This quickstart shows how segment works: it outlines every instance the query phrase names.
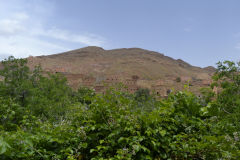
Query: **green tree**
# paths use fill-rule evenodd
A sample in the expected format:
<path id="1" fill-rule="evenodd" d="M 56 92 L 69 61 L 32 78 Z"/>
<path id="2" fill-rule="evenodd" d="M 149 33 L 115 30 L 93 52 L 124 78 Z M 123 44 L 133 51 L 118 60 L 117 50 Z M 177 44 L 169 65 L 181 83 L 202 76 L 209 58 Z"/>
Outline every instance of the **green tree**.
<path id="1" fill-rule="evenodd" d="M 32 112 L 32 114 L 37 116 L 52 117 L 53 119 L 57 119 L 67 111 L 66 107 L 71 103 L 70 100 L 72 96 L 72 90 L 67 84 L 66 78 L 59 74 L 49 74 L 43 77 L 42 71 L 40 66 L 37 66 L 31 71 L 27 65 L 27 59 L 15 59 L 14 57 L 10 57 L 2 62 L 3 66 L 3 70 L 0 70 L 0 75 L 4 77 L 4 80 L 0 84 L 0 96 L 13 99 L 23 107 L 24 107 Z"/>
<path id="2" fill-rule="evenodd" d="M 240 62 L 236 63 L 235 63 L 231 61 L 223 61 L 225 62 L 221 62 L 217 63 L 218 65 L 217 71 L 214 76 L 213 79 L 214 79 L 214 83 L 212 85 L 213 88 L 214 86 L 219 88 L 220 92 L 221 93 L 217 94 L 216 101 L 212 104 L 213 114 L 218 114 L 221 116 L 223 116 L 231 114 L 240 113 L 240 66 Z"/>
<path id="3" fill-rule="evenodd" d="M 18 100 L 19 101 L 24 105 L 25 104 L 25 100 L 31 86 L 32 86 L 30 78 L 30 71 L 28 67 L 26 66 L 27 60 L 25 59 L 16 59 L 13 57 L 9 57 L 7 60 L 3 61 L 2 62 L 3 68 L 4 69 L 0 70 L 0 75 L 5 78 L 4 79 L 1 83 L 1 93 L 0 91 L 1 96 L 6 97 L 11 97 Z"/>
<path id="4" fill-rule="evenodd" d="M 146 101 L 150 98 L 150 90 L 146 88 L 142 88 L 138 89 L 135 93 L 135 99 L 138 101 L 143 101 L 141 102 Z"/>
<path id="5" fill-rule="evenodd" d="M 80 87 L 74 95 L 74 96 L 78 102 L 85 104 L 89 104 L 87 105 L 91 104 L 91 102 L 93 98 L 96 94 L 93 90 L 86 87 Z"/>

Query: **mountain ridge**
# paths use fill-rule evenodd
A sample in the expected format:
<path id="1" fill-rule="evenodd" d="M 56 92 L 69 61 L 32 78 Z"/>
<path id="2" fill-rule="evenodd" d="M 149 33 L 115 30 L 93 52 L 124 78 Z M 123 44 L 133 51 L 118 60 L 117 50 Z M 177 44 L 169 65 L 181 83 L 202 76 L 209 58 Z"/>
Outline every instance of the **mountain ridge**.
<path id="1" fill-rule="evenodd" d="M 178 89 L 182 88 L 183 84 L 189 81 L 197 88 L 211 84 L 210 83 L 212 74 L 214 73 L 214 67 L 207 67 L 203 68 L 194 66 L 180 59 L 177 60 L 160 53 L 139 48 L 125 48 L 106 50 L 100 47 L 90 46 L 62 53 L 45 56 L 29 57 L 28 59 L 30 68 L 40 63 L 44 71 L 53 72 L 53 73 L 57 72 L 62 73 L 67 76 L 72 75 L 71 77 L 67 77 L 71 86 L 75 88 L 84 85 L 94 88 L 97 85 L 101 85 L 105 82 L 110 84 L 120 82 L 129 83 L 127 81 L 133 77 L 138 77 L 138 80 L 133 82 L 134 91 L 138 88 L 147 88 L 152 89 L 156 88 L 156 84 L 162 84 L 163 88 L 167 88 L 174 87 Z M 176 83 L 176 79 L 180 79 L 181 82 Z M 87 79 L 92 82 L 86 82 Z M 109 82 L 110 79 L 115 82 Z M 126 86 L 130 86 L 130 84 Z"/>

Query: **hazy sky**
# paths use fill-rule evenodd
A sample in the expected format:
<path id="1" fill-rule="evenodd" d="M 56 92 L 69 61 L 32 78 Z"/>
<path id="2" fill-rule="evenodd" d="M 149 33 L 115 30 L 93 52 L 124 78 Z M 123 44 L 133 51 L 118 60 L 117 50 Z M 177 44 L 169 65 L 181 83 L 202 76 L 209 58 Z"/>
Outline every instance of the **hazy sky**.
<path id="1" fill-rule="evenodd" d="M 176 59 L 180 58 L 194 65 L 203 67 L 211 65 L 215 65 L 216 62 L 224 60 L 232 60 L 236 61 L 240 60 L 240 0 L 0 0 L 0 59 L 12 54 L 16 57 L 23 57 L 50 54 L 62 52 L 87 46 L 100 46 L 106 49 L 137 47 L 160 52 Z"/>

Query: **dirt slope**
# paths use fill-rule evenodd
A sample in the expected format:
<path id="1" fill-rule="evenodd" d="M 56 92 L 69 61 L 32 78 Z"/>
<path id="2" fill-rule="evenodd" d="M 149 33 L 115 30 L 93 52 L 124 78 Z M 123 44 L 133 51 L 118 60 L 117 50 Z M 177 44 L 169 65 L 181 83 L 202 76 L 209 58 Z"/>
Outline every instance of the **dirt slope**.
<path id="1" fill-rule="evenodd" d="M 86 85 L 92 87 L 101 86 L 104 82 L 109 83 L 124 82 L 128 86 L 134 88 L 132 91 L 140 87 L 146 87 L 152 89 L 162 86 L 166 89 L 172 87 L 178 88 L 188 81 L 192 83 L 195 88 L 208 85 L 210 82 L 210 78 L 214 71 L 214 67 L 209 67 L 203 68 L 192 66 L 180 59 L 176 60 L 172 58 L 163 55 L 163 54 L 138 48 L 126 48 L 110 50 L 105 50 L 99 47 L 88 47 L 63 53 L 46 56 L 30 57 L 28 59 L 30 67 L 40 64 L 45 71 L 56 72 L 60 72 L 66 75 L 69 80 L 69 84 L 76 88 L 80 85 Z M 177 83 L 176 79 L 181 79 Z M 131 83 L 127 81 L 133 81 Z"/>

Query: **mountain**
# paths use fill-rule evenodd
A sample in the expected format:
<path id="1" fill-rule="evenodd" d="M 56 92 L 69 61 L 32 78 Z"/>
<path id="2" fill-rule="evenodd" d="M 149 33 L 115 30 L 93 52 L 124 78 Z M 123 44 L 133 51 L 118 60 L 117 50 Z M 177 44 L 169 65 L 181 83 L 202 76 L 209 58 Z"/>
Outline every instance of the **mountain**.
<path id="1" fill-rule="evenodd" d="M 157 52 L 136 48 L 127 48 L 108 50 L 104 50 L 103 48 L 92 46 L 58 54 L 50 55 L 46 56 L 28 57 L 28 64 L 31 68 L 39 64 L 41 65 L 44 71 L 56 73 L 57 72 L 61 73 L 66 76 L 69 81 L 69 83 L 73 88 L 77 88 L 82 85 L 94 88 L 100 92 L 105 90 L 107 84 L 115 84 L 121 82 L 127 86 L 129 92 L 134 92 L 139 88 L 148 88 L 157 92 L 158 94 L 165 95 L 173 88 L 177 90 L 182 89 L 184 84 L 191 83 L 192 89 L 196 91 L 199 87 L 208 86 L 211 82 L 211 77 L 215 70 L 213 67 L 202 68 L 193 66 L 180 59 L 176 60 Z"/>

